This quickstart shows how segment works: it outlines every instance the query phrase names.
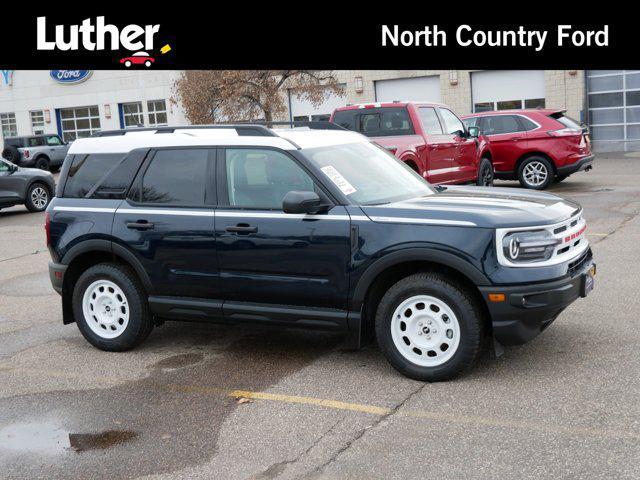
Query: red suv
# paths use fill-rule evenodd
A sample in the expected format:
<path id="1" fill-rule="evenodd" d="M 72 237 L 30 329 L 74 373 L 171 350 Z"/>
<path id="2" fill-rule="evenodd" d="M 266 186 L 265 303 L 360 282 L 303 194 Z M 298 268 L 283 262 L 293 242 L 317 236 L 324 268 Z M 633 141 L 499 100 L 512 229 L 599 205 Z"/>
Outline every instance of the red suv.
<path id="1" fill-rule="evenodd" d="M 482 185 L 489 186 L 493 184 L 493 175 L 492 156 L 486 140 L 480 136 L 477 128 L 468 129 L 456 114 L 446 105 L 433 103 L 411 102 L 392 102 L 352 105 L 339 108 L 334 111 L 330 120 L 343 127 L 363 134 L 371 138 L 378 144 L 391 152 L 431 183 L 440 184 L 466 183 L 472 182 Z"/>
<path id="2" fill-rule="evenodd" d="M 518 179 L 523 187 L 541 190 L 547 188 L 554 179 L 558 182 L 578 171 L 591 169 L 594 157 L 591 151 L 588 130 L 564 114 L 562 110 L 537 109 L 533 110 L 512 110 L 484 112 L 462 117 L 467 127 L 479 127 L 482 136 L 486 137 L 491 149 L 496 178 L 507 179 Z"/>

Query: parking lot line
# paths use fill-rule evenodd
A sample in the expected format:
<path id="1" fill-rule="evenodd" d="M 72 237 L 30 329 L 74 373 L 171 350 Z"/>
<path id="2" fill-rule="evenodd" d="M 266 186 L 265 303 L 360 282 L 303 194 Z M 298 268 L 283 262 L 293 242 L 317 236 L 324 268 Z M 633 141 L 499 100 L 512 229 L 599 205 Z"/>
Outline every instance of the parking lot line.
<path id="1" fill-rule="evenodd" d="M 472 415 L 454 415 L 445 413 L 404 408 L 394 414 L 400 417 L 479 427 L 491 427 L 525 431 L 567 435 L 582 437 L 590 437 L 640 440 L 640 434 L 632 431 L 565 426 L 557 424 L 553 425 L 522 420 Z M 237 399 L 243 398 L 289 404 L 307 405 L 339 410 L 382 416 L 390 414 L 395 410 L 387 407 L 304 396 L 273 393 L 208 386 L 173 384 L 155 382 L 150 385 L 160 390 L 173 392 L 209 394 L 229 397 Z M 132 379 L 120 379 L 115 377 L 93 376 L 68 371 L 19 367 L 0 365 L 0 371 L 8 371 L 33 375 L 41 375 L 55 378 L 84 379 L 110 386 L 127 382 Z"/>

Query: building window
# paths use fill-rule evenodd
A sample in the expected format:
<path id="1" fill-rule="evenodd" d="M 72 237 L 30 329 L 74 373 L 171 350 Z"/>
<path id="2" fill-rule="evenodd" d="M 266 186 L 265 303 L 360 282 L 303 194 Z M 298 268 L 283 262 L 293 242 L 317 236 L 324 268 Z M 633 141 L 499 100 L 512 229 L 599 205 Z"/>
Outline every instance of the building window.
<path id="1" fill-rule="evenodd" d="M 525 99 L 511 100 L 492 102 L 482 102 L 474 104 L 474 112 L 476 113 L 495 110 L 499 110 L 528 109 L 545 108 L 545 98 L 534 98 L 532 99 Z"/>
<path id="2" fill-rule="evenodd" d="M 153 100 L 147 102 L 148 115 L 149 121 L 149 126 L 153 127 L 156 126 L 164 126 L 168 125 L 166 104 L 165 100 Z"/>
<path id="3" fill-rule="evenodd" d="M 11 112 L 12 113 L 0 113 L 0 121 L 2 129 L 2 137 L 5 138 L 13 137 L 17 136 L 17 127 L 15 113 Z"/>
<path id="4" fill-rule="evenodd" d="M 35 135 L 39 135 L 44 133 L 44 112 L 41 110 L 37 110 L 35 111 L 31 111 L 30 113 L 32 129 L 32 133 Z"/>
<path id="5" fill-rule="evenodd" d="M 87 107 L 82 107 L 62 109 L 59 110 L 62 135 L 65 142 L 73 141 L 78 138 L 83 138 L 91 136 L 92 134 L 100 131 L 100 119 L 98 106 L 91 106 Z"/>
<path id="6" fill-rule="evenodd" d="M 145 125 L 143 111 L 141 102 L 133 102 L 131 103 L 125 103 L 121 104 L 124 128 L 127 128 L 143 126 Z"/>

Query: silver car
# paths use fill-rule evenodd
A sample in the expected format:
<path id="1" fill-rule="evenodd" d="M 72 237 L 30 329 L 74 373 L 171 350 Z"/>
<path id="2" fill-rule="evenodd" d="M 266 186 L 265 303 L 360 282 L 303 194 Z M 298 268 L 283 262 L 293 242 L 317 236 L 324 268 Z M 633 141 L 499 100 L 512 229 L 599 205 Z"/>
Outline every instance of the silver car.
<path id="1" fill-rule="evenodd" d="M 55 193 L 55 182 L 52 174 L 38 169 L 20 167 L 7 161 L 0 159 L 0 209 L 23 203 L 29 211 L 36 212 L 44 211 L 48 205 Z"/>
<path id="2" fill-rule="evenodd" d="M 65 143 L 57 134 L 45 134 L 43 135 L 36 135 L 6 138 L 4 141 L 4 148 L 2 152 L 2 158 L 21 167 L 33 167 L 44 170 L 56 171 L 60 169 L 69 148 L 69 144 Z"/>

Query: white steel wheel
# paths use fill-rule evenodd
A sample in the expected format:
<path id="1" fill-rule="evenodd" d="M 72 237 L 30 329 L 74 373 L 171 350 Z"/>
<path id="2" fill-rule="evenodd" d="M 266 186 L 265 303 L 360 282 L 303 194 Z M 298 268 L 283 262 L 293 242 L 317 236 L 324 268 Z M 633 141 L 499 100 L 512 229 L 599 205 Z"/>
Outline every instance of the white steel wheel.
<path id="1" fill-rule="evenodd" d="M 537 187 L 545 183 L 548 178 L 550 173 L 548 170 L 547 165 L 539 161 L 531 161 L 525 165 L 523 172 L 523 177 L 525 182 L 529 185 L 533 187 Z"/>
<path id="2" fill-rule="evenodd" d="M 31 192 L 30 198 L 33 205 L 39 210 L 44 209 L 47 205 L 49 200 L 49 196 L 48 192 L 45 187 L 40 186 L 36 186 Z"/>
<path id="3" fill-rule="evenodd" d="M 404 300 L 394 311 L 390 326 L 393 342 L 398 351 L 405 359 L 414 364 L 425 367 L 433 367 L 441 365 L 451 359 L 458 349 L 461 335 L 460 326 L 457 318 L 452 309 L 443 301 L 435 297 L 427 295 L 417 295 Z"/>
<path id="4" fill-rule="evenodd" d="M 90 284 L 84 292 L 82 304 L 83 313 L 86 323 L 93 332 L 100 337 L 106 339 L 112 339 L 121 335 L 126 329 L 129 322 L 129 307 L 127 298 L 121 288 L 113 282 L 109 280 L 97 280 Z"/>

